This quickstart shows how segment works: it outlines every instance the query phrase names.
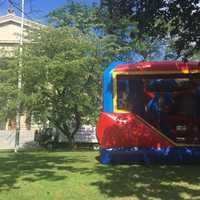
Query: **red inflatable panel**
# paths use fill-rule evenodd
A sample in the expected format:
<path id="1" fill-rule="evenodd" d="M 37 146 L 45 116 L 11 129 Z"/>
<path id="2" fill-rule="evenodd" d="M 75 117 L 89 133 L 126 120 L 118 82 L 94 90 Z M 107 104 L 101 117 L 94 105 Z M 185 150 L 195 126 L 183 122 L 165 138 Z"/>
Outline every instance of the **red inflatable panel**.
<path id="1" fill-rule="evenodd" d="M 97 137 L 101 148 L 117 148 L 124 147 L 122 148 L 129 147 L 152 147 L 156 148 L 171 147 L 176 146 L 163 135 L 147 123 L 146 123 L 141 119 L 137 116 L 132 113 L 109 113 L 101 112 L 99 120 L 97 124 Z"/>
<path id="2" fill-rule="evenodd" d="M 142 62 L 134 64 L 124 64 L 118 65 L 116 69 L 115 68 L 115 72 L 139 72 L 137 71 L 146 72 L 150 72 L 148 71 L 154 72 L 155 75 L 157 70 L 161 72 L 164 71 L 164 72 L 169 71 L 167 72 L 175 71 L 179 71 L 181 74 L 183 70 L 199 70 L 199 62 L 190 61 L 186 63 L 179 61 L 166 61 L 158 62 L 154 61 L 156 62 Z"/>

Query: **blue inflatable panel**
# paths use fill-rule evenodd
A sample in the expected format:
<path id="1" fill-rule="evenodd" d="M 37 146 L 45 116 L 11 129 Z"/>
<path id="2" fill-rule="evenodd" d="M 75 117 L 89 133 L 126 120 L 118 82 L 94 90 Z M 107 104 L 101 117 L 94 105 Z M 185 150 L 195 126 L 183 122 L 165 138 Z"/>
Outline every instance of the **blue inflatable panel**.
<path id="1" fill-rule="evenodd" d="M 118 61 L 116 62 L 111 63 L 105 71 L 104 73 L 103 82 L 103 111 L 106 112 L 113 112 L 113 94 L 112 90 L 113 92 L 112 83 L 112 73 L 115 68 L 120 64 L 125 64 L 124 62 Z"/>
<path id="2" fill-rule="evenodd" d="M 200 164 L 200 148 L 198 147 L 182 147 L 160 148 L 140 148 L 134 147 L 136 148 L 125 148 L 105 149 L 101 149 L 100 152 L 100 160 L 102 164 L 173 164 L 177 165 L 182 164 Z"/>

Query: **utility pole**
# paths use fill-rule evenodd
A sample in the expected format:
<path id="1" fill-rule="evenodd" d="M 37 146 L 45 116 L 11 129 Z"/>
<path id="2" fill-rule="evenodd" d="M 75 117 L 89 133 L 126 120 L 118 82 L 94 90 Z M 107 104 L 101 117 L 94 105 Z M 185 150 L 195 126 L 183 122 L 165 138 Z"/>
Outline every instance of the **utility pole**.
<path id="1" fill-rule="evenodd" d="M 21 0 L 21 22 L 20 39 L 20 43 L 19 56 L 19 60 L 18 77 L 18 90 L 17 105 L 16 122 L 16 128 L 15 145 L 15 152 L 17 152 L 19 147 L 19 141 L 21 128 L 20 124 L 21 124 L 20 116 L 21 110 L 20 106 L 21 104 L 19 96 L 22 88 L 22 65 L 23 57 L 22 59 L 23 53 L 23 41 L 24 23 L 24 0 Z"/>

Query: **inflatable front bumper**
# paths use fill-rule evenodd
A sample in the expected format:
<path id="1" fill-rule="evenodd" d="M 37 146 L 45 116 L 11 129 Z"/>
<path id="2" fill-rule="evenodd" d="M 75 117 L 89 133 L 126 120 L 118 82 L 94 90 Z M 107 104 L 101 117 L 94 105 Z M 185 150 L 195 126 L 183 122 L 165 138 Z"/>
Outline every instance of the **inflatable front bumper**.
<path id="1" fill-rule="evenodd" d="M 106 113 L 102 112 L 100 116 L 99 121 L 97 124 L 97 136 L 101 147 L 100 152 L 100 159 L 101 163 L 106 164 L 117 164 L 121 163 L 138 164 L 180 164 L 200 164 L 200 148 L 193 146 L 179 146 L 170 139 L 139 117 L 131 113 Z"/>
<path id="2" fill-rule="evenodd" d="M 199 147 L 184 147 L 162 148 L 140 148 L 134 147 L 136 148 L 121 148 L 105 149 L 101 149 L 100 152 L 100 162 L 103 164 L 176 164 L 174 165 L 183 164 L 200 164 L 200 151 Z"/>

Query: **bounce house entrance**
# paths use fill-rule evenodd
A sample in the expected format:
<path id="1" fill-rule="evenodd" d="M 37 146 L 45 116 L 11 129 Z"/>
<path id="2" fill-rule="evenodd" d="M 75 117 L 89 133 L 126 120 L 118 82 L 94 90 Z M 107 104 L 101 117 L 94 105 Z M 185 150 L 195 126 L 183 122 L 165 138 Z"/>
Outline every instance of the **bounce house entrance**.
<path id="1" fill-rule="evenodd" d="M 181 76 L 161 77 L 157 78 L 152 76 L 148 76 L 124 75 L 117 75 L 115 86 L 115 112 L 122 113 L 131 113 L 137 116 L 148 125 L 152 127 L 165 137 L 179 145 L 200 145 L 200 77 L 195 76 L 191 77 Z"/>

